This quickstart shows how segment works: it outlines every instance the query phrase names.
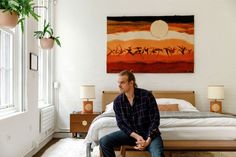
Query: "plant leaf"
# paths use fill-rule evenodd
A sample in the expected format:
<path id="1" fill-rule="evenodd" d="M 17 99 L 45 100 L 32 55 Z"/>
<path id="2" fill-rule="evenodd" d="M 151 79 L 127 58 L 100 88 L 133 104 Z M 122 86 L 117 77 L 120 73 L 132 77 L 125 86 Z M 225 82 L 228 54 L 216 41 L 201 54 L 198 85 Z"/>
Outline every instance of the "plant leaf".
<path id="1" fill-rule="evenodd" d="M 61 44 L 58 38 L 53 39 L 56 41 L 57 45 L 61 47 Z"/>

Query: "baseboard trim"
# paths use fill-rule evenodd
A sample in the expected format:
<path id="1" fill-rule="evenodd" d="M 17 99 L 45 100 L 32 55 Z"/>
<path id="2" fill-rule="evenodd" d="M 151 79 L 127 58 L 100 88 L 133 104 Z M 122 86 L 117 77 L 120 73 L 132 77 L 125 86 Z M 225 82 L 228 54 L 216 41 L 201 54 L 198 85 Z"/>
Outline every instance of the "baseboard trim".
<path id="1" fill-rule="evenodd" d="M 72 137 L 72 133 L 68 132 L 55 132 L 53 136 L 53 138 L 71 138 Z"/>
<path id="2" fill-rule="evenodd" d="M 35 147 L 29 151 L 28 151 L 24 157 L 32 157 L 34 155 L 48 143 L 53 137 L 53 133 L 47 137 L 40 143 L 39 142 L 39 146 L 37 147 Z"/>
<path id="3" fill-rule="evenodd" d="M 32 157 L 34 155 L 41 149 L 53 138 L 70 138 L 72 137 L 72 133 L 69 132 L 69 129 L 60 129 L 59 131 L 52 133 L 48 136 L 40 143 L 39 144 L 37 148 L 36 146 L 25 153 L 26 155 L 23 157 Z"/>

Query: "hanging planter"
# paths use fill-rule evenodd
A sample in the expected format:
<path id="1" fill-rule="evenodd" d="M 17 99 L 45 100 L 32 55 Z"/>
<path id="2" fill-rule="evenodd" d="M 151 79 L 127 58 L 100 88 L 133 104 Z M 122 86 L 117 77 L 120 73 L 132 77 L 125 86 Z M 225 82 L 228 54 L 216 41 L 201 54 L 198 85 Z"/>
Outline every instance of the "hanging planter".
<path id="1" fill-rule="evenodd" d="M 0 9 L 0 27 L 14 28 L 17 24 L 18 20 L 19 17 L 17 13 L 13 11 L 14 12 L 5 11 L 2 9 Z"/>
<path id="2" fill-rule="evenodd" d="M 41 38 L 40 41 L 40 45 L 42 49 L 51 49 L 54 45 L 54 40 L 51 38 Z"/>
<path id="3" fill-rule="evenodd" d="M 40 39 L 40 45 L 42 49 L 51 49 L 54 45 L 54 41 L 56 42 L 58 46 L 61 46 L 61 44 L 59 40 L 59 37 L 55 37 L 53 34 L 53 30 L 48 22 L 46 25 L 46 20 L 44 20 L 44 24 L 43 31 L 36 31 L 34 32 L 34 36 L 38 39 Z"/>
<path id="4" fill-rule="evenodd" d="M 24 32 L 24 22 L 26 18 L 27 17 L 31 16 L 36 20 L 38 21 L 38 19 L 40 16 L 35 13 L 33 8 L 34 2 L 33 4 L 33 0 L 0 0 L 0 27 L 9 27 L 11 28 L 15 27 L 18 23 L 20 23 L 22 32 Z"/>

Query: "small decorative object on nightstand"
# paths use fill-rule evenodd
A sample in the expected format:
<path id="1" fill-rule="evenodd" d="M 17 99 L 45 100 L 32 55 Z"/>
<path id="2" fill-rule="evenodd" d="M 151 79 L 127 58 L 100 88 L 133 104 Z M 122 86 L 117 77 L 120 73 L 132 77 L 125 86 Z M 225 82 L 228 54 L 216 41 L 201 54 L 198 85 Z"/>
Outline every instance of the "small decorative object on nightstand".
<path id="1" fill-rule="evenodd" d="M 92 113 L 93 111 L 93 101 L 89 101 L 89 99 L 95 99 L 95 86 L 93 85 L 82 85 L 80 88 L 80 98 L 82 99 L 86 99 L 86 101 L 83 101 L 83 108 L 82 112 L 85 113 Z"/>
<path id="2" fill-rule="evenodd" d="M 79 112 L 72 112 L 74 113 L 70 114 L 70 132 L 71 132 L 73 137 L 77 137 L 77 133 L 87 133 L 88 130 L 90 125 L 92 122 L 94 118 L 100 114 L 100 112 L 85 113 Z"/>
<path id="3" fill-rule="evenodd" d="M 210 101 L 210 111 L 213 112 L 222 113 L 222 102 L 217 100 L 223 100 L 224 98 L 224 86 L 222 85 L 212 85 L 208 86 L 208 99 L 213 100 L 215 101 Z"/>

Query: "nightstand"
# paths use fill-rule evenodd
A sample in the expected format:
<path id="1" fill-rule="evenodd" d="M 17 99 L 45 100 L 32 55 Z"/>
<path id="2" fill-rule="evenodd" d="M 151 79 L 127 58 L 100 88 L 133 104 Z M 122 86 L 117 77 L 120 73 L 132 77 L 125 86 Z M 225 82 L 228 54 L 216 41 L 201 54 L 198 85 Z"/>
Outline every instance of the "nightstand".
<path id="1" fill-rule="evenodd" d="M 77 112 L 75 113 L 70 114 L 70 132 L 71 132 L 73 137 L 77 137 L 77 133 L 87 133 L 88 130 L 90 125 L 95 117 L 99 115 L 101 113 L 99 112 L 87 113 Z"/>

